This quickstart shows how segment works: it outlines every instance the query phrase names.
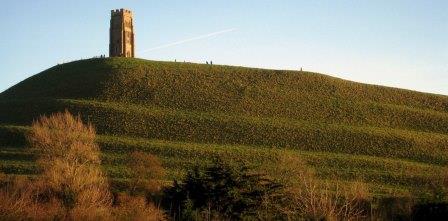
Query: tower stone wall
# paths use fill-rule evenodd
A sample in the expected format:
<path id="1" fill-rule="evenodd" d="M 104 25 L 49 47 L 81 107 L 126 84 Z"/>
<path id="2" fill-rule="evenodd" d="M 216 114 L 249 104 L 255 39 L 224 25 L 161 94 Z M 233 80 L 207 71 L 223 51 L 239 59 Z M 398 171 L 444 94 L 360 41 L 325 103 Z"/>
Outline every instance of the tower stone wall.
<path id="1" fill-rule="evenodd" d="M 131 10 L 121 9 L 111 10 L 110 28 L 109 57 L 134 57 L 135 55 L 134 28 L 133 27 L 133 16 Z"/>

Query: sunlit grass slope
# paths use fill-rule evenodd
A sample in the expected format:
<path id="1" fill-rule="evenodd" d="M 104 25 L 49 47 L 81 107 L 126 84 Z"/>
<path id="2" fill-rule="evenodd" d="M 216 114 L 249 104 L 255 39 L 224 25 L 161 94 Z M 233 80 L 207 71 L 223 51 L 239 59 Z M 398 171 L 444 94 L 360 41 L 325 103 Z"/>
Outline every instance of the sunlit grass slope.
<path id="1" fill-rule="evenodd" d="M 115 179 L 126 179 L 126 170 L 124 163 L 127 153 L 133 149 L 139 149 L 159 155 L 169 169 L 171 177 L 177 177 L 194 164 L 208 162 L 213 156 L 240 157 L 260 165 L 269 165 L 277 153 L 298 154 L 313 167 L 322 179 L 332 179 L 336 177 L 348 181 L 360 179 L 374 186 L 377 192 L 389 194 L 422 188 L 448 163 L 448 97 L 400 89 L 356 83 L 320 74 L 307 72 L 270 70 L 214 65 L 150 61 L 138 59 L 109 58 L 77 61 L 53 67 L 29 78 L 0 94 L 0 139 L 0 160 L 2 169 L 10 173 L 33 174 L 37 172 L 30 152 L 22 148 L 25 144 L 23 134 L 29 124 L 38 116 L 67 109 L 94 124 L 100 135 L 99 142 L 102 147 L 107 170 Z"/>

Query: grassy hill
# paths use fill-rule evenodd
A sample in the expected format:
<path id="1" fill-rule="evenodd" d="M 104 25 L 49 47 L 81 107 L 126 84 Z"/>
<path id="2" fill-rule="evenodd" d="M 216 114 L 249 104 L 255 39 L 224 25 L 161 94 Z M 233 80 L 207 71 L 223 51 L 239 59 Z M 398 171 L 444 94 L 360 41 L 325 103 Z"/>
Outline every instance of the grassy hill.
<path id="1" fill-rule="evenodd" d="M 341 179 L 345 182 L 360 180 L 369 184 L 377 195 L 418 194 L 423 197 L 431 192 L 430 181 L 439 175 L 448 162 L 448 97 L 394 88 L 362 84 L 310 72 L 269 70 L 228 66 L 149 61 L 140 59 L 110 58 L 83 60 L 55 66 L 25 80 L 0 94 L 0 169 L 8 173 L 30 175 L 38 173 L 30 150 L 23 148 L 26 144 L 23 135 L 32 121 L 41 115 L 67 109 L 73 113 L 79 113 L 84 120 L 94 124 L 100 135 L 98 140 L 103 151 L 105 166 L 110 176 L 119 181 L 126 182 L 127 170 L 124 164 L 128 152 L 137 149 L 157 154 L 169 170 L 169 178 L 180 176 L 188 168 L 195 164 L 204 164 L 216 156 L 244 159 L 256 165 L 268 167 L 275 163 L 280 154 L 299 155 L 312 166 L 321 179 Z"/>

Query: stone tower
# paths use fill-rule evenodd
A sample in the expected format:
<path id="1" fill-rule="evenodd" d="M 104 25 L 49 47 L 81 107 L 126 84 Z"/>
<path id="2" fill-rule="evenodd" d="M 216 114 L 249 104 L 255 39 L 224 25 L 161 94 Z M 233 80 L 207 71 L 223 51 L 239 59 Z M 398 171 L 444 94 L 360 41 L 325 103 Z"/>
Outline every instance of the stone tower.
<path id="1" fill-rule="evenodd" d="M 119 9 L 121 10 L 116 9 L 111 11 L 110 28 L 109 57 L 134 57 L 135 55 L 134 33 L 133 26 L 133 22 L 132 11 L 124 9 Z"/>

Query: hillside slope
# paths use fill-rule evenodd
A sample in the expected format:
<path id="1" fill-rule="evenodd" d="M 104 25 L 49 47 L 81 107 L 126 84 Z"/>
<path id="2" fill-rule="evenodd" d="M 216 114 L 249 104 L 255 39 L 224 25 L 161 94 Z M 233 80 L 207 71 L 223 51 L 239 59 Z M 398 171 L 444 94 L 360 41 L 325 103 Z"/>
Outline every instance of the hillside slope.
<path id="1" fill-rule="evenodd" d="M 320 74 L 307 72 L 270 70 L 214 65 L 150 61 L 138 59 L 109 58 L 77 61 L 53 67 L 27 79 L 0 94 L 0 131 L 0 146 L 19 146 L 24 144 L 20 135 L 37 116 L 67 109 L 82 116 L 85 121 L 93 122 L 99 133 L 114 141 L 102 147 L 107 152 L 116 153 L 124 143 L 161 155 L 160 151 L 150 148 L 154 139 L 166 142 L 179 142 L 189 146 L 199 146 L 206 148 L 215 145 L 236 149 L 252 150 L 264 152 L 285 149 L 304 156 L 323 178 L 335 173 L 348 180 L 361 179 L 379 186 L 410 187 L 424 184 L 428 174 L 437 174 L 448 162 L 448 97 L 400 89 L 356 83 Z M 171 159 L 164 162 L 172 168 L 177 168 L 176 163 L 181 159 L 188 162 L 188 158 L 170 155 Z M 17 171 L 14 162 L 3 161 L 4 170 Z M 8 159 L 9 154 L 21 151 L 13 147 L 4 151 L 5 157 L 0 154 L 0 159 Z M 387 163 L 383 170 L 376 169 L 379 164 L 374 159 Z M 330 166 L 327 161 L 340 162 Z M 198 153 L 201 147 L 190 151 Z M 405 171 L 412 167 L 414 171 Z M 417 174 L 423 170 L 425 174 Z"/>
<path id="2" fill-rule="evenodd" d="M 183 63 L 157 62 L 135 59 L 114 59 L 95 59 L 79 61 L 53 67 L 20 83 L 1 94 L 0 99 L 33 99 L 39 98 L 96 100 L 112 102 L 131 103 L 146 106 L 155 106 L 180 110 L 241 114 L 253 116 L 289 118 L 299 120 L 356 125 L 382 126 L 443 133 L 448 133 L 448 97 L 392 88 L 355 83 L 315 73 L 256 69 L 224 66 Z"/>

